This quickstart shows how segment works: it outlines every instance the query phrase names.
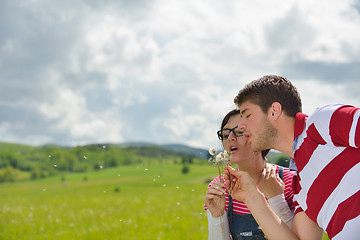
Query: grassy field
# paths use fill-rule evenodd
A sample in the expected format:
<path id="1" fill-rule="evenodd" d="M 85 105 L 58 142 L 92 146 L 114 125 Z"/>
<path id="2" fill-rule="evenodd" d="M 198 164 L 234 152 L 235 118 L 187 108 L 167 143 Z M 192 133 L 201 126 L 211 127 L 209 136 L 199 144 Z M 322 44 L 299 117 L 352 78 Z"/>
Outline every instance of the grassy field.
<path id="1" fill-rule="evenodd" d="M 149 166 L 139 165 L 131 165 L 124 167 L 105 169 L 91 173 L 71 174 L 34 181 L 0 184 L 0 240 L 43 239 L 109 239 L 207 239 L 207 221 L 203 203 L 208 180 L 216 176 L 218 170 L 213 166 L 206 163 L 202 165 L 190 165 L 190 171 L 187 175 L 181 173 L 182 165 L 166 164 Z"/>

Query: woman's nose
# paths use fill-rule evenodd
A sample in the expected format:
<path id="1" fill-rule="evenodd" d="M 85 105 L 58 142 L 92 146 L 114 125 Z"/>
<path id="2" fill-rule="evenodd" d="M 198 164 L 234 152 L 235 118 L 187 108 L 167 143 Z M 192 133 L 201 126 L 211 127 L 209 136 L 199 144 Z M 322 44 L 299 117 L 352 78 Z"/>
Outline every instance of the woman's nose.
<path id="1" fill-rule="evenodd" d="M 233 131 L 231 131 L 228 138 L 230 141 L 236 141 L 237 137 L 235 135 Z"/>

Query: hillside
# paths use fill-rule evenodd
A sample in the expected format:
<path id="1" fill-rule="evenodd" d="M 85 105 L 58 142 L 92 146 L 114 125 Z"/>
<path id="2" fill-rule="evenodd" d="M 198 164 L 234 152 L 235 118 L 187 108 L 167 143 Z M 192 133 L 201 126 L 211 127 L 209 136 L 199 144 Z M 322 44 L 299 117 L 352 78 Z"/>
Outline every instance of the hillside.
<path id="1" fill-rule="evenodd" d="M 11 181 L 15 181 L 29 178 L 34 179 L 42 178 L 67 172 L 83 172 L 124 165 L 150 163 L 160 163 L 164 161 L 172 161 L 179 164 L 186 163 L 192 163 L 195 158 L 198 161 L 204 161 L 205 150 L 193 148 L 182 145 L 164 145 L 164 146 L 145 143 L 104 144 L 96 144 L 72 147 L 64 147 L 51 145 L 41 146 L 32 146 L 8 143 L 0 143 L 0 182 Z"/>

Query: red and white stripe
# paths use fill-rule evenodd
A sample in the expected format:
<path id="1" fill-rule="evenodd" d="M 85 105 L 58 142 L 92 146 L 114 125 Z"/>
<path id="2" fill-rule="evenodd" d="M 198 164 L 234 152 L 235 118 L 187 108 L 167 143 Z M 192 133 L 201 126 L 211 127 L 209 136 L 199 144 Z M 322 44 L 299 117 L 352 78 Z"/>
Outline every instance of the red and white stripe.
<path id="1" fill-rule="evenodd" d="M 341 105 L 330 105 L 319 109 L 310 117 L 306 121 L 305 127 L 300 135 L 295 139 L 294 150 L 294 156 L 296 165 L 298 172 L 294 179 L 295 205 L 301 207 L 312 220 L 318 223 L 320 227 L 326 231 L 331 239 L 355 239 L 360 236 L 360 219 L 359 215 L 360 211 L 360 148 L 360 130 L 359 121 L 360 113 L 359 109 L 351 106 Z M 304 126 L 300 119 L 304 119 L 303 114 L 299 113 L 296 117 L 295 132 L 299 132 L 299 128 Z M 353 228 L 354 224 L 359 227 Z"/>
<path id="2" fill-rule="evenodd" d="M 283 168 L 283 181 L 285 185 L 284 193 L 285 197 L 285 199 L 292 210 L 294 209 L 293 203 L 293 199 L 294 195 L 292 188 L 292 181 L 294 172 L 289 170 L 288 168 Z M 246 214 L 251 214 L 250 210 L 247 207 L 244 203 L 237 200 L 233 198 L 232 200 L 233 204 L 233 209 L 234 213 L 243 215 Z M 229 201 L 228 193 L 226 190 L 226 205 L 225 210 L 228 211 Z M 211 182 L 208 187 L 210 187 L 213 182 L 215 181 L 219 181 L 219 176 L 212 181 Z M 207 206 L 205 204 L 204 209 L 207 210 Z M 278 171 L 278 166 L 277 168 L 277 173 Z"/>

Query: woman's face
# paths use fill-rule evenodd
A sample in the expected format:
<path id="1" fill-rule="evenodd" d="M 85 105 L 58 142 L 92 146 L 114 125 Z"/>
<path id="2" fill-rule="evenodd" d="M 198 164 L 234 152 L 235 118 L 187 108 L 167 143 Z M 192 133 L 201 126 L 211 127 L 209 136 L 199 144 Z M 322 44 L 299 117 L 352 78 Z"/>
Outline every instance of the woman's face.
<path id="1" fill-rule="evenodd" d="M 231 163 L 239 163 L 247 159 L 249 159 L 250 154 L 254 153 L 251 149 L 251 145 L 248 141 L 248 137 L 244 136 L 242 136 L 236 137 L 233 132 L 230 132 L 230 134 L 228 138 L 223 140 L 223 146 L 225 150 L 231 152 L 232 154 L 231 159 Z M 231 116 L 229 120 L 225 125 L 223 129 L 231 129 L 235 127 L 239 124 L 241 118 L 240 114 L 236 114 L 238 115 Z"/>

